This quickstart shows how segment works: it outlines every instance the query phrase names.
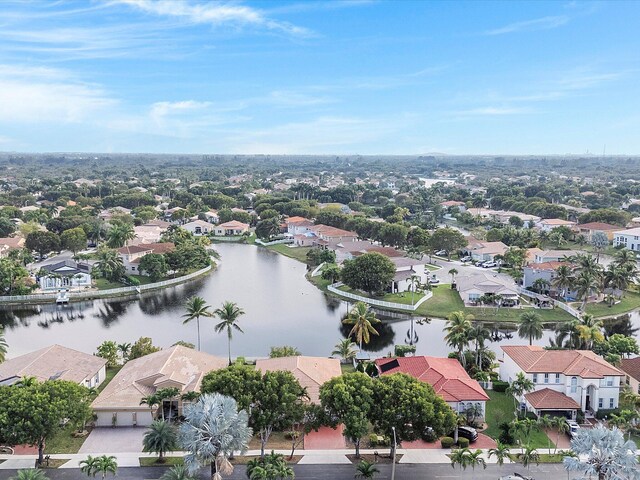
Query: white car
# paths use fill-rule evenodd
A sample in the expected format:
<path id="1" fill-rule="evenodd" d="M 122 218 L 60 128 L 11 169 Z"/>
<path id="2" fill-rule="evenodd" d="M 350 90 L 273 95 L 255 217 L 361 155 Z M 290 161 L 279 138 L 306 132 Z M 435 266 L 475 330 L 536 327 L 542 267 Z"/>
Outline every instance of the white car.
<path id="1" fill-rule="evenodd" d="M 435 252 L 435 255 L 440 256 L 447 256 L 448 252 L 445 250 L 440 250 Z"/>
<path id="2" fill-rule="evenodd" d="M 497 266 L 496 262 L 492 261 L 487 261 L 481 264 L 482 268 L 492 268 Z"/>
<path id="3" fill-rule="evenodd" d="M 566 420 L 567 425 L 569 426 L 568 435 L 572 438 L 577 434 L 581 427 L 578 423 L 572 420 Z"/>
<path id="4" fill-rule="evenodd" d="M 469 262 L 473 259 L 469 256 L 465 256 L 461 258 L 460 257 L 460 261 L 464 263 Z"/>

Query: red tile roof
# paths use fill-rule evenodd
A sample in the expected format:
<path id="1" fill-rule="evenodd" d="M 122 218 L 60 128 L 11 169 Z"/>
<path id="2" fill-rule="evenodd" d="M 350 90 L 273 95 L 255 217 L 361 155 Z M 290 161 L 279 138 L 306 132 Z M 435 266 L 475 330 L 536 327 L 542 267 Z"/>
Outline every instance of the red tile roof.
<path id="1" fill-rule="evenodd" d="M 334 227 L 321 224 L 319 224 L 308 229 L 313 232 L 319 236 L 321 235 L 329 238 L 342 237 L 358 237 L 357 233 L 350 231 L 348 231 Z"/>
<path id="2" fill-rule="evenodd" d="M 589 222 L 591 223 L 580 224 L 576 226 L 580 229 L 583 229 L 597 231 L 620 230 L 621 227 L 605 223 L 599 222 Z"/>
<path id="3" fill-rule="evenodd" d="M 526 373 L 561 373 L 572 376 L 578 376 L 582 378 L 602 378 L 606 376 L 623 376 L 622 372 L 591 351 L 585 350 L 546 350 L 539 346 L 520 345 L 522 346 L 501 346 L 502 350 Z"/>
<path id="4" fill-rule="evenodd" d="M 523 396 L 534 409 L 543 410 L 555 410 L 580 409 L 580 407 L 576 401 L 562 393 L 544 387 L 543 389 L 528 393 Z"/>
<path id="5" fill-rule="evenodd" d="M 477 381 L 471 378 L 456 359 L 421 356 L 411 357 L 386 358 L 376 359 L 376 365 L 383 370 L 382 366 L 392 362 L 397 362 L 397 366 L 391 368 L 383 372 L 383 375 L 398 373 L 404 373 L 433 386 L 436 393 L 448 402 L 471 401 L 486 401 L 490 399 Z"/>
<path id="6" fill-rule="evenodd" d="M 561 266 L 570 265 L 568 262 L 551 261 L 547 262 L 529 264 L 528 267 L 534 270 L 550 271 L 554 271 Z"/>
<path id="7" fill-rule="evenodd" d="M 635 357 L 637 358 L 622 359 L 620 369 L 636 380 L 640 380 L 640 357 Z"/>

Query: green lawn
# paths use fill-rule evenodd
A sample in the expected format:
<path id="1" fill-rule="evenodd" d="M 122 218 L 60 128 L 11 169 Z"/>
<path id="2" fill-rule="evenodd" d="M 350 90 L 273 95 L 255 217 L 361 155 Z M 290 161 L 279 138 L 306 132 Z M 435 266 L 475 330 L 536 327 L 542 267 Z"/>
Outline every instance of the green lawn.
<path id="1" fill-rule="evenodd" d="M 352 289 L 345 285 L 338 288 L 338 289 L 346 292 L 377 300 L 396 303 L 406 305 L 412 305 L 412 296 L 411 292 L 391 293 L 387 293 L 382 296 L 372 296 L 365 292 L 360 291 Z M 416 293 L 413 298 L 413 303 L 417 302 L 425 295 Z"/>
<path id="2" fill-rule="evenodd" d="M 341 368 L 342 374 L 348 373 L 352 373 L 356 371 L 355 368 L 352 363 L 341 363 Z"/>
<path id="3" fill-rule="evenodd" d="M 101 383 L 97 389 L 98 393 L 100 393 L 108 384 L 120 370 L 123 367 L 120 366 L 116 367 L 108 367 L 106 370 L 106 375 L 105 380 Z"/>
<path id="4" fill-rule="evenodd" d="M 303 263 L 306 263 L 306 257 L 307 253 L 311 250 L 311 247 L 298 247 L 292 248 L 285 244 L 276 244 L 264 248 L 274 251 L 286 256 L 297 260 Z"/>
<path id="5" fill-rule="evenodd" d="M 120 288 L 124 286 L 122 283 L 118 282 L 113 282 L 104 278 L 95 278 L 95 284 L 99 291 L 100 290 L 106 290 L 111 289 Z"/>
<path id="6" fill-rule="evenodd" d="M 428 270 L 432 271 L 436 271 L 441 269 L 442 267 L 430 264 L 425 264 L 425 266 Z"/>
<path id="7" fill-rule="evenodd" d="M 53 436 L 46 441 L 45 450 L 45 454 L 59 454 L 68 453 L 73 454 L 77 453 L 84 442 L 87 436 L 75 437 L 72 434 L 76 432 L 75 428 L 69 426 L 60 430 Z"/>
<path id="8" fill-rule="evenodd" d="M 159 463 L 157 457 L 139 457 L 139 462 L 141 467 L 150 466 L 156 466 L 161 467 L 178 465 L 182 465 L 184 462 L 183 457 L 165 457 L 163 463 Z"/>
<path id="9" fill-rule="evenodd" d="M 555 463 L 562 463 L 564 455 L 560 454 L 539 454 L 539 459 L 538 463 L 542 464 Z M 509 456 L 512 461 L 518 463 L 522 463 L 518 458 L 516 454 L 510 454 Z"/>
<path id="10" fill-rule="evenodd" d="M 457 291 L 451 289 L 449 285 L 441 285 L 432 287 L 432 297 L 421 304 L 416 311 L 416 313 L 423 316 L 427 316 L 445 318 L 453 311 L 464 310 L 464 305 Z"/>
<path id="11" fill-rule="evenodd" d="M 485 420 L 489 427 L 483 433 L 492 438 L 497 440 L 500 434 L 499 424 L 514 420 L 514 413 L 515 405 L 513 397 L 502 392 L 486 391 L 491 400 L 486 403 L 486 416 Z M 535 448 L 549 448 L 548 436 L 542 431 L 537 430 L 532 432 L 530 440 L 530 445 Z M 553 441 L 550 448 L 554 448 Z"/>
<path id="12" fill-rule="evenodd" d="M 586 312 L 596 317 L 611 316 L 627 313 L 640 307 L 640 293 L 632 292 L 626 291 L 620 302 L 610 307 L 606 302 L 591 303 L 586 305 Z"/>

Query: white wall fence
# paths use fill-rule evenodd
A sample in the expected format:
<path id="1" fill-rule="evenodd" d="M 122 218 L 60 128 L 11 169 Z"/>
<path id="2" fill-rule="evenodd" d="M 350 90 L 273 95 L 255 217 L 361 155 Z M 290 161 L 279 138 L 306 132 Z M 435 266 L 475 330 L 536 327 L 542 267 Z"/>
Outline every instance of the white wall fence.
<path id="1" fill-rule="evenodd" d="M 372 305 L 384 308 L 407 311 L 414 311 L 425 301 L 432 297 L 432 292 L 430 291 L 424 292 L 424 296 L 413 305 L 390 302 L 374 299 L 350 293 L 339 289 L 343 284 L 342 282 L 337 282 L 327 287 L 329 291 L 338 295 L 352 300 L 359 301 Z"/>
<path id="2" fill-rule="evenodd" d="M 580 311 L 577 310 L 563 302 L 557 300 L 542 294 L 538 294 L 520 286 L 517 287 L 519 294 L 534 298 L 537 296 L 541 296 L 543 297 L 556 307 L 560 308 L 576 318 L 581 318 L 582 315 Z"/>
<path id="3" fill-rule="evenodd" d="M 187 275 L 182 276 L 158 282 L 137 286 L 131 286 L 105 290 L 92 290 L 68 293 L 70 301 L 120 296 L 130 294 L 132 295 L 144 292 L 184 283 L 189 280 L 200 276 L 210 271 L 212 266 L 207 267 Z M 19 303 L 55 302 L 58 296 L 57 291 L 56 293 L 38 294 L 18 296 L 0 296 L 0 304 Z"/>
<path id="4" fill-rule="evenodd" d="M 255 238 L 255 243 L 260 245 L 263 246 L 269 246 L 279 244 L 290 244 L 294 243 L 294 239 L 289 238 L 285 239 L 276 240 L 268 242 L 261 241 L 259 238 Z"/>

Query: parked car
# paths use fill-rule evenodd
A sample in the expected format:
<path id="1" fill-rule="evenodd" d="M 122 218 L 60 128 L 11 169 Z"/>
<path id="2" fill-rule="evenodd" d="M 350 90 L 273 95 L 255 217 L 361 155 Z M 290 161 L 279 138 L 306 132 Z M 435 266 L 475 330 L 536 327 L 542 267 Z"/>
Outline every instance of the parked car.
<path id="1" fill-rule="evenodd" d="M 432 274 L 428 279 L 428 283 L 432 284 L 436 284 L 440 283 L 440 280 L 434 275 L 436 274 Z"/>
<path id="2" fill-rule="evenodd" d="M 482 264 L 482 268 L 492 268 L 497 266 L 496 262 L 492 261 L 487 261 Z"/>
<path id="3" fill-rule="evenodd" d="M 435 252 L 435 255 L 440 256 L 447 256 L 448 252 L 445 250 L 440 250 Z"/>
<path id="4" fill-rule="evenodd" d="M 469 256 L 465 256 L 461 258 L 460 257 L 460 261 L 464 263 L 469 262 L 473 259 Z"/>
<path id="5" fill-rule="evenodd" d="M 458 436 L 469 440 L 469 442 L 473 442 L 477 440 L 478 436 L 477 430 L 474 428 L 467 426 L 461 426 L 459 427 L 458 428 Z"/>
<path id="6" fill-rule="evenodd" d="M 573 438 L 581 428 L 579 424 L 572 420 L 568 420 L 567 418 L 566 422 L 569 428 L 568 432 L 567 432 L 570 437 Z"/>

